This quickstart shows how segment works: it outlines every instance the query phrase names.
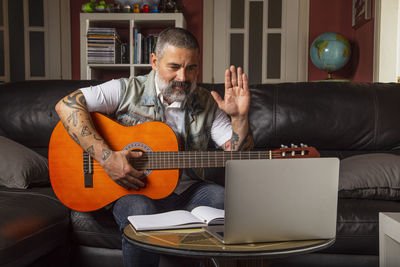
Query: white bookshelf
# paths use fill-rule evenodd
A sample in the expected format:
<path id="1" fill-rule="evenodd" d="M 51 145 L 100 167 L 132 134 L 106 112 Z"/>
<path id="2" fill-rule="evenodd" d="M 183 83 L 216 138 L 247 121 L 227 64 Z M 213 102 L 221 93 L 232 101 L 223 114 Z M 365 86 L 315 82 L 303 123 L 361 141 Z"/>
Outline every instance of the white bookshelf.
<path id="1" fill-rule="evenodd" d="M 182 13 L 80 13 L 80 50 L 81 60 L 80 64 L 81 70 L 81 79 L 87 80 L 96 79 L 105 72 L 117 73 L 121 71 L 130 75 L 137 75 L 137 74 L 151 69 L 151 64 L 133 64 L 134 46 L 133 48 L 134 38 L 134 29 L 136 28 L 140 30 L 154 30 L 158 31 L 171 26 L 186 28 L 186 22 Z M 89 27 L 99 27 L 116 28 L 117 31 L 128 32 L 129 60 L 129 64 L 88 64 L 87 57 L 87 32 Z"/>

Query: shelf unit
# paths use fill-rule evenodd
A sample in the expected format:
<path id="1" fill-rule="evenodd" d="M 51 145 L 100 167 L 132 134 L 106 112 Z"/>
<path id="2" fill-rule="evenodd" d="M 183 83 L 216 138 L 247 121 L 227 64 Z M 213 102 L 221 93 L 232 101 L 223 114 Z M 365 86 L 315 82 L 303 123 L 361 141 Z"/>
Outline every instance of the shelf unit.
<path id="1" fill-rule="evenodd" d="M 111 78 L 115 78 L 126 77 L 132 75 L 138 75 L 151 70 L 151 64 L 133 64 L 134 54 L 134 29 L 136 28 L 142 31 L 159 32 L 163 29 L 172 26 L 186 28 L 186 22 L 182 13 L 80 13 L 80 29 L 81 79 L 86 80 L 98 79 L 103 80 L 107 80 Z M 127 41 L 129 48 L 129 64 L 87 64 L 87 32 L 89 27 L 99 27 L 116 28 L 120 35 L 122 40 Z"/>

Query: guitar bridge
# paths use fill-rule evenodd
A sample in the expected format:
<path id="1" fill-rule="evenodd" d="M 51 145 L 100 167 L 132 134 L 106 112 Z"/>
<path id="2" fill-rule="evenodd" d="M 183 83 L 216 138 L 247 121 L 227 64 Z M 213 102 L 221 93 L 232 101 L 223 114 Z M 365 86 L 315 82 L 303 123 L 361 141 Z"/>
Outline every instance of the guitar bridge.
<path id="1" fill-rule="evenodd" d="M 83 162 L 84 180 L 84 184 L 85 188 L 93 188 L 93 160 L 92 158 L 87 152 L 83 151 Z"/>

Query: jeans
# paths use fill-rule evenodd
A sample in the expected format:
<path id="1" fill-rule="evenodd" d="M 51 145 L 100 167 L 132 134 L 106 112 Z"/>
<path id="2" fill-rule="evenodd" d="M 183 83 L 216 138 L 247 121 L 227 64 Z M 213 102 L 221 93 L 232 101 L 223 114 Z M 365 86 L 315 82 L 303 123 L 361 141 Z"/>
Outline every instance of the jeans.
<path id="1" fill-rule="evenodd" d="M 201 181 L 192 185 L 185 191 L 179 195 L 173 193 L 169 196 L 163 199 L 154 200 L 142 195 L 126 195 L 115 202 L 113 209 L 114 217 L 121 231 L 129 224 L 127 217 L 131 215 L 141 215 L 157 213 L 180 209 L 189 210 L 189 211 L 198 206 L 209 206 L 221 209 L 224 209 L 224 189 L 222 186 Z M 131 244 L 122 237 L 122 244 L 123 260 L 124 266 L 158 266 L 159 259 L 159 255 L 143 250 Z"/>

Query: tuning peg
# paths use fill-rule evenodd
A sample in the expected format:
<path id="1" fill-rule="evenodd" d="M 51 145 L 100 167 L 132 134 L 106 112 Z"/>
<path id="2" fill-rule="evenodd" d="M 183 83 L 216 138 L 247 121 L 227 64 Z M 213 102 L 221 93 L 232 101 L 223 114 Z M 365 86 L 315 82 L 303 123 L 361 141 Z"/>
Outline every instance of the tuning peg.
<path id="1" fill-rule="evenodd" d="M 305 148 L 309 147 L 305 144 L 302 143 L 300 144 L 301 148 Z M 303 149 L 301 152 L 302 157 L 303 156 L 305 155 L 305 151 Z"/>
<path id="2" fill-rule="evenodd" d="M 285 157 L 286 156 L 286 152 L 284 151 L 282 151 L 281 154 L 282 157 Z M 281 145 L 281 149 L 284 149 L 288 147 L 282 144 Z"/>
<path id="3" fill-rule="evenodd" d="M 291 146 L 292 149 L 297 148 L 298 148 L 298 146 L 292 143 Z M 292 156 L 295 156 L 296 153 L 294 149 L 291 153 Z"/>

